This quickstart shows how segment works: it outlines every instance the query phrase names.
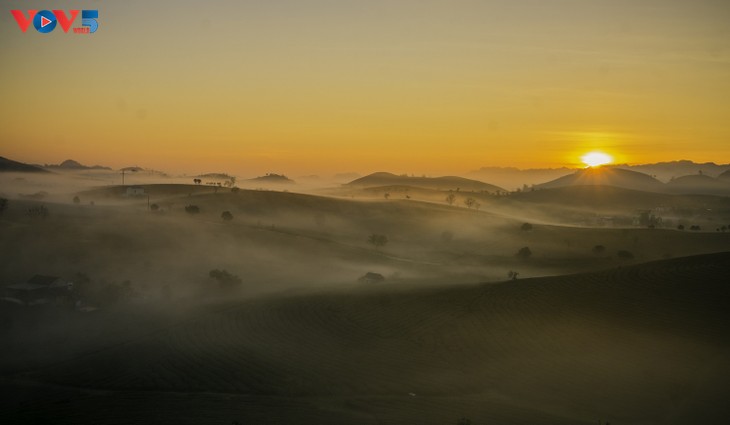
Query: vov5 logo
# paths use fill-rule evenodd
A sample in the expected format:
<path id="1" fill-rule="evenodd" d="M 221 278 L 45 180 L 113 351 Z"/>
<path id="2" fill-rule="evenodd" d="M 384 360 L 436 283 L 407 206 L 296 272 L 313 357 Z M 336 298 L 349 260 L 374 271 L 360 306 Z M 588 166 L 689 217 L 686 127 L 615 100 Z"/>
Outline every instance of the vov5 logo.
<path id="1" fill-rule="evenodd" d="M 51 11 L 45 10 L 28 10 L 27 18 L 21 10 L 10 10 L 18 24 L 22 32 L 26 32 L 31 23 L 39 33 L 50 33 L 56 28 L 57 24 L 60 25 L 64 32 L 67 33 L 80 12 L 79 10 L 69 10 L 68 15 L 62 10 L 55 10 Z M 81 26 L 73 28 L 74 33 L 83 34 L 95 33 L 98 28 L 98 10 L 81 10 L 82 19 Z"/>

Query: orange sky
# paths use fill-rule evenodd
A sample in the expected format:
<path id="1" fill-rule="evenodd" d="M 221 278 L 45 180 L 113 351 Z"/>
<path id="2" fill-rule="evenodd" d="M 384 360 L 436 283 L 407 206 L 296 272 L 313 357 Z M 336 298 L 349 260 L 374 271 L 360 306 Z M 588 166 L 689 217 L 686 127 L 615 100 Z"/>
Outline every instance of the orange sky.
<path id="1" fill-rule="evenodd" d="M 99 9 L 99 29 L 94 35 L 65 34 L 58 28 L 49 34 L 21 33 L 9 10 L 47 7 L 47 2 L 1 1 L 0 22 L 0 155 L 25 162 L 56 163 L 68 158 L 118 167 L 136 165 L 174 172 L 226 172 L 241 175 L 281 172 L 291 175 L 384 171 L 458 175 L 487 165 L 530 167 L 578 166 L 580 155 L 593 149 L 608 152 L 619 162 L 640 163 L 679 159 L 730 163 L 730 5 L 727 1 L 623 0 L 480 1 L 474 0 L 265 1 L 132 2 L 54 1 L 52 8 Z"/>

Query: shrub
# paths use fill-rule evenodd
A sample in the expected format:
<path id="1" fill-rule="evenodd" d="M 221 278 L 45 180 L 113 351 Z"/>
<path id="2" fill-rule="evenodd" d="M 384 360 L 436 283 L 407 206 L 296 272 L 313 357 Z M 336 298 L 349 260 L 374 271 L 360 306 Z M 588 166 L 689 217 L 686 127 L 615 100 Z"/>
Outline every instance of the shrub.
<path id="1" fill-rule="evenodd" d="M 200 208 L 196 205 L 189 205 L 185 207 L 185 211 L 190 214 L 196 214 L 200 213 Z"/>
<path id="2" fill-rule="evenodd" d="M 229 221 L 233 219 L 233 216 L 231 212 L 229 211 L 225 211 L 221 213 L 221 218 L 226 221 Z"/>
<path id="3" fill-rule="evenodd" d="M 517 252 L 516 256 L 523 259 L 528 259 L 532 254 L 532 252 L 529 247 L 523 247 Z"/>
<path id="4" fill-rule="evenodd" d="M 530 223 L 523 223 L 521 226 L 521 230 L 524 231 L 530 231 L 534 228 L 533 227 Z"/>
<path id="5" fill-rule="evenodd" d="M 386 235 L 378 234 L 371 234 L 368 239 L 368 242 L 376 247 L 376 249 L 385 245 L 388 243 L 388 239 Z"/>

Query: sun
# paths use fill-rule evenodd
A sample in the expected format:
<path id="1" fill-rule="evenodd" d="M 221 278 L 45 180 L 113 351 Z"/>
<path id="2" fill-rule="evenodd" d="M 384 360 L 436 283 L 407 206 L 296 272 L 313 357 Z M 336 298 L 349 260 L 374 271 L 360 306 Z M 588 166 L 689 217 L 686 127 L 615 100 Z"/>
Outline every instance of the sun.
<path id="1" fill-rule="evenodd" d="M 581 157 L 582 162 L 589 167 L 594 167 L 603 165 L 611 163 L 613 159 L 610 155 L 600 152 L 589 152 Z"/>

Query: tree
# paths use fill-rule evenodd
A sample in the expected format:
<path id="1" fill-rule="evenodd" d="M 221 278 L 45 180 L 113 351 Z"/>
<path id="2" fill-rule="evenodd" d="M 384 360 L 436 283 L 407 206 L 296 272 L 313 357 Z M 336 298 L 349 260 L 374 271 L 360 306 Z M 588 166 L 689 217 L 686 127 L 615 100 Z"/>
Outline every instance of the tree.
<path id="1" fill-rule="evenodd" d="M 475 205 L 476 201 L 476 200 L 470 197 L 466 199 L 465 198 L 464 202 L 467 207 L 468 208 L 470 209 Z"/>
<path id="2" fill-rule="evenodd" d="M 74 196 L 73 201 L 74 204 L 80 204 L 81 200 L 80 200 L 79 196 Z"/>
<path id="3" fill-rule="evenodd" d="M 516 280 L 519 274 L 518 272 L 510 270 L 508 273 L 508 278 L 511 280 Z"/>
<path id="4" fill-rule="evenodd" d="M 200 208 L 196 205 L 189 205 L 185 207 L 185 211 L 190 214 L 196 214 L 200 213 Z"/>
<path id="5" fill-rule="evenodd" d="M 592 252 L 597 255 L 601 255 L 601 254 L 605 253 L 606 249 L 605 246 L 601 245 L 597 245 L 592 248 Z"/>
<path id="6" fill-rule="evenodd" d="M 233 216 L 231 212 L 229 211 L 225 211 L 221 213 L 221 218 L 226 221 L 231 221 L 233 218 Z"/>
<path id="7" fill-rule="evenodd" d="M 221 288 L 231 288 L 240 285 L 242 281 L 238 276 L 230 274 L 227 270 L 222 270 L 214 269 L 209 272 L 209 277 L 210 277 L 216 280 Z"/>
<path id="8" fill-rule="evenodd" d="M 201 181 L 203 180 L 197 178 L 193 179 L 194 183 L 194 184 L 199 185 L 203 182 Z"/>
<path id="9" fill-rule="evenodd" d="M 388 239 L 386 235 L 378 234 L 374 234 L 376 233 L 370 235 L 368 239 L 368 243 L 374 245 L 376 249 L 386 245 L 388 243 Z"/>
<path id="10" fill-rule="evenodd" d="M 532 254 L 532 252 L 529 247 L 523 247 L 517 252 L 516 256 L 523 259 L 528 259 Z"/>
<path id="11" fill-rule="evenodd" d="M 384 195 L 383 195 L 386 200 L 390 198 L 390 193 L 386 192 L 385 191 Z"/>
<path id="12" fill-rule="evenodd" d="M 233 187 L 232 189 L 231 187 L 231 192 L 235 194 L 237 194 L 240 190 L 241 189 L 237 187 Z"/>
<path id="13" fill-rule="evenodd" d="M 456 199 L 456 197 L 454 193 L 449 193 L 446 198 L 446 202 L 450 205 L 453 205 Z"/>
<path id="14" fill-rule="evenodd" d="M 529 223 L 523 223 L 520 228 L 521 228 L 522 231 L 530 231 L 533 229 L 533 225 L 532 225 Z"/>
<path id="15" fill-rule="evenodd" d="M 159 205 L 155 203 L 156 204 L 151 204 L 150 206 L 150 210 L 153 211 L 158 211 L 159 209 Z"/>
<path id="16" fill-rule="evenodd" d="M 691 231 L 700 231 L 701 229 L 702 228 L 698 225 L 692 225 L 690 228 Z"/>
<path id="17" fill-rule="evenodd" d="M 685 230 L 685 226 L 681 224 L 680 223 L 677 227 L 677 229 L 681 231 Z"/>

